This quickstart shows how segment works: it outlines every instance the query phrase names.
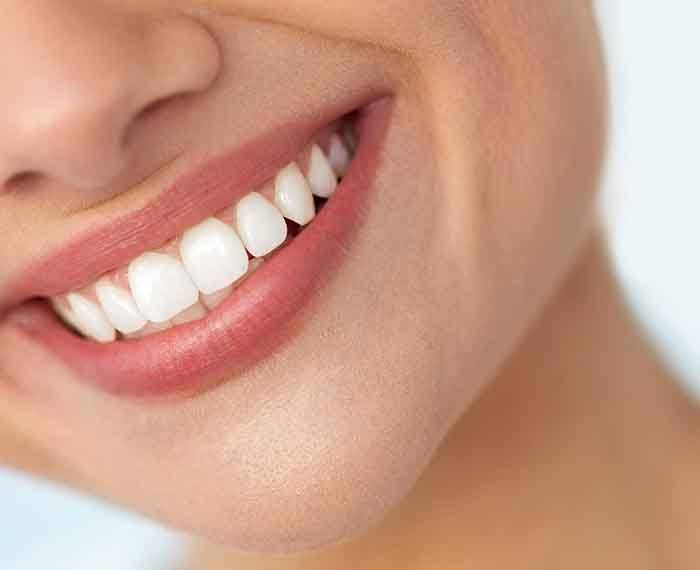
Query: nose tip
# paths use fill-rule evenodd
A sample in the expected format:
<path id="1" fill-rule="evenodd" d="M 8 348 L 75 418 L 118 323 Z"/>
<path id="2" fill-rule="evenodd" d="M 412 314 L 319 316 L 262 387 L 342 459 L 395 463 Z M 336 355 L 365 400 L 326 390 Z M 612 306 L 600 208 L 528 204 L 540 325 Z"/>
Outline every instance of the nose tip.
<path id="1" fill-rule="evenodd" d="M 0 24 L 0 67 L 9 71 L 2 82 L 9 88 L 0 90 L 0 148 L 0 184 L 7 185 L 26 177 L 46 179 L 80 190 L 104 188 L 128 169 L 131 162 L 130 147 L 136 128 L 154 109 L 167 105 L 179 96 L 201 92 L 211 85 L 218 74 L 220 54 L 214 38 L 197 22 L 182 15 L 156 19 L 127 14 L 101 13 L 98 8 L 89 9 L 81 1 L 76 9 L 67 8 L 73 3 L 40 2 L 22 3 L 11 30 Z"/>

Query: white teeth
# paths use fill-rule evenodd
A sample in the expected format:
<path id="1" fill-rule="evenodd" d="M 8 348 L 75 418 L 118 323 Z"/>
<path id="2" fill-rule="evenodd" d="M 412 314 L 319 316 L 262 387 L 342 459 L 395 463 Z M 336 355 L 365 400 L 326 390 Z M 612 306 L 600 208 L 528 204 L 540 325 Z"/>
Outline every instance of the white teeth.
<path id="1" fill-rule="evenodd" d="M 144 328 L 148 321 L 140 312 L 133 298 L 130 293 L 114 285 L 107 279 L 101 279 L 96 285 L 96 295 L 107 318 L 118 331 L 123 334 L 132 334 Z"/>
<path id="2" fill-rule="evenodd" d="M 338 184 L 337 177 L 323 151 L 318 145 L 314 144 L 311 149 L 309 161 L 308 174 L 308 178 L 311 189 L 314 195 L 323 198 L 329 198 L 335 191 Z"/>
<path id="3" fill-rule="evenodd" d="M 79 294 L 73 293 L 67 295 L 66 299 L 70 307 L 71 318 L 70 322 L 85 336 L 102 343 L 108 343 L 116 340 L 116 332 L 114 328 L 107 319 L 101 308 L 95 303 L 91 301 Z"/>
<path id="4" fill-rule="evenodd" d="M 199 296 L 199 291 L 191 279 L 180 261 L 168 255 L 156 253 L 146 253 L 135 260 L 129 265 L 128 272 L 129 284 L 137 306 L 141 313 L 150 321 L 154 323 L 162 323 L 174 317 L 197 303 Z"/>
<path id="5" fill-rule="evenodd" d="M 351 155 L 345 144 L 338 134 L 333 134 L 330 139 L 329 148 L 328 159 L 337 176 L 341 177 L 345 175 L 351 161 Z"/>
<path id="6" fill-rule="evenodd" d="M 275 180 L 275 203 L 285 217 L 303 226 L 312 221 L 315 216 L 315 206 L 313 196 L 309 184 L 296 163 L 292 163 L 280 171 Z"/>
<path id="7" fill-rule="evenodd" d="M 236 207 L 236 223 L 239 234 L 248 251 L 255 257 L 261 257 L 267 255 L 278 247 L 287 239 L 287 225 L 280 211 L 270 202 L 258 192 L 252 192 L 239 201 Z"/>
<path id="8" fill-rule="evenodd" d="M 63 320 L 66 323 L 74 328 L 79 330 L 78 324 L 73 312 L 68 305 L 67 301 L 63 302 L 57 298 L 51 298 L 51 304 L 53 308 L 56 312 Z"/>
<path id="9" fill-rule="evenodd" d="M 187 271 L 200 291 L 205 294 L 209 295 L 226 288 L 245 275 L 248 269 L 249 262 L 247 253 L 239 237 L 231 227 L 216 218 L 211 218 L 184 233 L 180 246 L 180 252 L 182 260 Z"/>
<path id="10" fill-rule="evenodd" d="M 304 227 L 316 217 L 315 197 L 330 198 L 349 169 L 356 149 L 357 140 L 350 125 L 340 122 L 331 128 L 327 154 L 318 144 L 313 143 L 300 153 L 300 158 L 280 170 L 272 181 L 241 198 L 238 203 L 203 221 L 155 252 L 145 253 L 130 263 L 127 268 L 121 268 L 98 280 L 91 288 L 49 299 L 57 314 L 70 326 L 84 336 L 102 343 L 115 342 L 119 332 L 124 340 L 140 339 L 176 326 L 202 319 L 231 296 L 237 288 L 264 263 L 268 255 L 284 244 L 288 237 L 288 220 Z M 125 271 L 127 284 L 123 283 Z"/>

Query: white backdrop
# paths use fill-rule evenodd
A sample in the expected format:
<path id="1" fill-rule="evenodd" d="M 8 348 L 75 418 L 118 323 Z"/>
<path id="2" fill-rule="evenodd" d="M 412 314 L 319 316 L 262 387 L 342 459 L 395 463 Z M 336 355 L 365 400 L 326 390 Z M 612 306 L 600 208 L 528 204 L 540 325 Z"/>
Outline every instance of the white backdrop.
<path id="1" fill-rule="evenodd" d="M 613 93 L 613 132 L 611 160 L 605 198 L 605 212 L 620 273 L 635 307 L 673 366 L 700 393 L 700 220 L 700 187 L 698 135 L 700 131 L 700 70 L 697 57 L 700 52 L 700 35 L 696 29 L 700 18 L 700 3 L 690 0 L 601 0 L 600 7 L 610 61 Z"/>
<path id="2" fill-rule="evenodd" d="M 599 0 L 600 9 L 611 66 L 614 111 L 612 150 L 603 211 L 609 224 L 614 255 L 630 299 L 672 365 L 694 388 L 700 391 L 700 259 L 697 250 L 700 240 L 700 182 L 697 138 L 700 128 L 700 76 L 697 56 L 700 52 L 700 35 L 696 30 L 700 17 L 700 3 L 690 0 Z M 10 570 L 150 570 L 167 567 L 167 561 L 177 552 L 178 538 L 151 524 L 96 503 L 8 473 L 0 473 L 0 568 Z"/>

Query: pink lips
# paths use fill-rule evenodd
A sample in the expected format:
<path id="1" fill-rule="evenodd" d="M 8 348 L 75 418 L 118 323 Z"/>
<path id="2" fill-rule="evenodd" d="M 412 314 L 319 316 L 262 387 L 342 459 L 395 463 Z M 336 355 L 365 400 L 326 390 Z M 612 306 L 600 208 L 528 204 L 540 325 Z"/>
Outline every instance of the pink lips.
<path id="1" fill-rule="evenodd" d="M 342 261 L 361 223 L 366 201 L 370 195 L 392 109 L 391 100 L 385 97 L 363 108 L 356 128 L 361 142 L 349 171 L 331 200 L 307 228 L 235 290 L 231 297 L 203 320 L 175 328 L 138 341 L 101 345 L 81 339 L 64 328 L 44 302 L 29 303 L 21 308 L 22 319 L 14 319 L 13 325 L 62 359 L 84 381 L 111 393 L 132 397 L 159 396 L 175 393 L 194 393 L 236 374 L 259 361 L 293 335 L 304 319 L 316 291 L 327 283 Z M 70 289 L 67 283 L 76 284 L 94 279 L 99 274 L 164 241 L 210 213 L 222 209 L 256 185 L 266 181 L 307 142 L 324 123 L 291 126 L 230 156 L 214 160 L 200 171 L 176 184 L 162 199 L 129 218 L 77 241 L 33 269 L 15 289 L 22 293 L 29 285 L 33 296 L 48 296 Z"/>

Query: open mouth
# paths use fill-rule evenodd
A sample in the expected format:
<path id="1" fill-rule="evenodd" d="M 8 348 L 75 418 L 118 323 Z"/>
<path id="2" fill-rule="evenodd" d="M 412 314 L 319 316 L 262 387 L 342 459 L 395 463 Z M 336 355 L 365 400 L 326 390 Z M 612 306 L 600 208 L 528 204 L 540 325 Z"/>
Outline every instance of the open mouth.
<path id="1" fill-rule="evenodd" d="M 290 245 L 332 197 L 351 165 L 357 145 L 357 136 L 354 131 L 355 117 L 350 114 L 320 132 L 297 158 L 285 166 L 269 181 L 244 196 L 235 204 L 191 227 L 156 251 L 148 251 L 85 287 L 50 299 L 52 306 L 68 327 L 85 338 L 104 343 L 138 339 L 202 319 L 231 296 L 234 290 L 281 249 Z"/>
<path id="2" fill-rule="evenodd" d="M 127 248 L 133 255 L 118 250 L 107 272 L 92 272 L 90 243 L 101 240 L 84 239 L 35 268 L 24 282 L 35 280 L 34 289 L 53 289 L 67 280 L 82 284 L 27 301 L 16 311 L 12 326 L 50 350 L 87 382 L 113 394 L 139 397 L 181 392 L 191 393 L 236 375 L 268 355 L 298 331 L 304 307 L 325 286 L 351 250 L 353 239 L 364 220 L 393 106 L 390 97 L 373 98 L 370 103 L 302 127 L 272 150 L 274 159 L 255 158 L 259 153 L 239 153 L 229 161 L 216 160 L 200 169 L 210 178 L 233 179 L 241 172 L 235 191 L 227 191 L 225 185 L 185 183 L 179 195 L 176 187 L 169 201 L 196 201 L 192 212 L 181 215 L 171 233 L 162 233 L 173 211 L 167 207 L 146 213 L 166 220 L 158 225 L 161 236 L 144 234 Z M 66 277 L 76 258 L 87 259 L 79 277 Z M 136 226 L 143 231 L 144 213 L 141 220 L 115 233 L 131 234 Z M 64 272 L 52 282 L 53 274 Z M 113 231 L 104 233 L 114 239 Z"/>

